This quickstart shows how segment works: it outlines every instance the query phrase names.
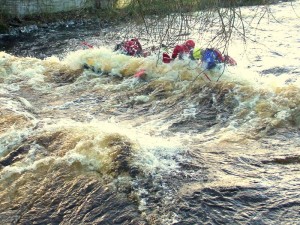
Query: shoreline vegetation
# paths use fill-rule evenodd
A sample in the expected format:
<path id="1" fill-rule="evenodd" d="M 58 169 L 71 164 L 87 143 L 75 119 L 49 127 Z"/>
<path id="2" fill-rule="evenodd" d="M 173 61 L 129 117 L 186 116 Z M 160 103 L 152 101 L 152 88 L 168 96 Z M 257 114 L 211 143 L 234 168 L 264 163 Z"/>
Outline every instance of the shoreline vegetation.
<path id="1" fill-rule="evenodd" d="M 74 11 L 54 13 L 44 13 L 29 15 L 21 17 L 9 15 L 9 14 L 1 11 L 0 18 L 0 33 L 5 33 L 9 31 L 9 29 L 16 27 L 22 27 L 32 25 L 43 26 L 50 23 L 62 22 L 73 20 L 104 20 L 107 22 L 118 22 L 132 19 L 136 21 L 143 20 L 145 16 L 155 15 L 162 18 L 173 13 L 186 13 L 198 11 L 216 11 L 221 8 L 236 8 L 244 6 L 265 5 L 265 6 L 282 2 L 292 1 L 290 0 L 234 0 L 229 1 L 227 0 L 222 1 L 218 0 L 209 0 L 205 1 L 201 0 L 131 0 L 130 3 L 122 7 L 118 6 L 115 4 L 105 8 L 97 6 L 90 8 L 85 8 Z"/>

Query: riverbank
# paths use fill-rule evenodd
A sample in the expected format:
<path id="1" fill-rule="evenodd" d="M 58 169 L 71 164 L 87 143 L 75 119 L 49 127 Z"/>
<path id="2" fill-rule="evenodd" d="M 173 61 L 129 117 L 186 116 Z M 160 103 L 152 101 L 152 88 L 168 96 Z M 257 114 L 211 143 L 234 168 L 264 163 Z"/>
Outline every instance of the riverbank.
<path id="1" fill-rule="evenodd" d="M 237 7 L 255 5 L 262 5 L 275 4 L 290 1 L 288 0 L 273 0 L 267 1 L 259 0 L 239 1 L 218 3 L 217 6 L 214 1 L 209 1 L 208 3 L 201 1 L 194 0 L 185 2 L 172 3 L 158 0 L 152 2 L 152 4 L 145 4 L 141 1 L 133 2 L 126 7 L 117 9 L 112 7 L 106 9 L 94 7 L 90 8 L 84 8 L 79 10 L 75 10 L 67 12 L 49 13 L 45 13 L 23 16 L 13 16 L 6 13 L 2 12 L 0 16 L 0 34 L 6 33 L 11 29 L 18 27 L 24 27 L 34 25 L 38 27 L 42 27 L 49 26 L 46 24 L 57 23 L 68 23 L 68 21 L 80 21 L 99 20 L 107 22 L 110 21 L 123 21 L 126 19 L 142 17 L 146 15 L 157 15 L 162 16 L 174 12 L 181 11 L 190 12 L 198 10 L 209 10 L 218 7 Z"/>
<path id="2" fill-rule="evenodd" d="M 35 26 L 40 27 L 46 27 L 50 25 L 51 24 L 68 23 L 68 21 L 86 21 L 99 19 L 99 14 L 94 11 L 90 9 L 89 10 L 85 9 L 86 10 L 78 10 L 70 12 L 56 13 L 50 14 L 36 15 L 26 16 L 21 18 L 17 17 L 14 17 L 6 15 L 2 15 L 0 18 L 0 33 L 5 33 L 14 28 L 18 28 L 35 25 Z"/>

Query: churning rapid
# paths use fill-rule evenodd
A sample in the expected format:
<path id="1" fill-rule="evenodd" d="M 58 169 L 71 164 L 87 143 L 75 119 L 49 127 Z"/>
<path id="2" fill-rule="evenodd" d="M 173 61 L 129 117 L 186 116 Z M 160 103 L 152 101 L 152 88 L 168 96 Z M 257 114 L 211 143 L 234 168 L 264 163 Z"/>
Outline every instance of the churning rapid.
<path id="1" fill-rule="evenodd" d="M 113 52 L 110 47 L 103 47 L 70 51 L 63 57 L 52 56 L 44 59 L 17 56 L 0 51 L 0 218 L 1 224 L 213 224 L 300 224 L 300 198 L 300 81 L 299 52 L 300 46 L 298 17 L 300 6 L 298 1 L 293 3 L 293 8 L 287 3 L 270 6 L 277 21 L 266 21 L 260 25 L 255 37 L 258 42 L 264 42 L 265 46 L 249 43 L 246 58 L 242 44 L 233 43 L 230 52 L 239 64 L 235 67 L 225 67 L 223 73 L 218 70 L 209 72 L 210 82 L 195 61 L 179 60 L 165 65 L 154 55 L 144 58 L 134 58 Z M 145 69 L 146 75 L 143 80 L 132 76 L 141 69 Z M 85 64 L 93 64 L 93 70 L 83 68 Z"/>

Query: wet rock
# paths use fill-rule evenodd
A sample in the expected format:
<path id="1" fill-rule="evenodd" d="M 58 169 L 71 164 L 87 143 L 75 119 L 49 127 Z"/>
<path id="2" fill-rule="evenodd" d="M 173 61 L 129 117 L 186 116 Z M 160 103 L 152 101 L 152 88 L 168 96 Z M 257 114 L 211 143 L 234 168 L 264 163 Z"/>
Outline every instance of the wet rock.
<path id="1" fill-rule="evenodd" d="M 16 17 L 14 18 L 12 18 L 9 22 L 8 20 L 8 25 L 15 27 L 17 27 L 21 26 L 22 22 L 23 22 L 20 18 Z"/>

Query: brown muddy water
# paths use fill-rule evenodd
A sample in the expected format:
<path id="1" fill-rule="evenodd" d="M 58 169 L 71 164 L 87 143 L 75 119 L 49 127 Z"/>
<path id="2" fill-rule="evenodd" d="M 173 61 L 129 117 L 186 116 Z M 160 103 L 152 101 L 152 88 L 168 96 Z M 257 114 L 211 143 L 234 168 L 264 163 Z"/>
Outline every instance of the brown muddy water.
<path id="1" fill-rule="evenodd" d="M 217 83 L 221 71 L 217 70 L 208 73 L 212 81 L 207 80 L 196 62 L 177 60 L 170 64 L 158 63 L 156 54 L 146 58 L 133 58 L 112 52 L 111 47 L 101 46 L 91 49 L 82 49 L 79 39 L 72 39 L 69 45 L 59 39 L 48 40 L 59 46 L 52 54 L 48 48 L 43 50 L 33 44 L 30 52 L 30 42 L 18 43 L 0 53 L 0 220 L 2 224 L 194 224 L 300 224 L 300 82 L 299 53 L 300 46 L 299 31 L 299 19 L 294 12 L 299 12 L 300 4 L 296 0 L 293 10 L 287 2 L 270 7 L 278 21 L 267 20 L 261 23 L 260 30 L 252 34 L 258 42 L 247 44 L 246 54 L 243 44 L 237 41 L 231 44 L 230 54 L 238 61 L 237 67 L 227 67 Z M 133 77 L 134 73 L 142 68 L 146 70 L 146 76 L 143 81 Z M 97 38 L 88 32 L 86 38 L 95 45 Z M 93 64 L 95 70 L 83 69 L 86 63 Z M 27 50 L 16 54 L 17 49 Z M 42 33 L 29 34 L 37 37 Z M 252 8 L 244 8 L 245 13 Z"/>

